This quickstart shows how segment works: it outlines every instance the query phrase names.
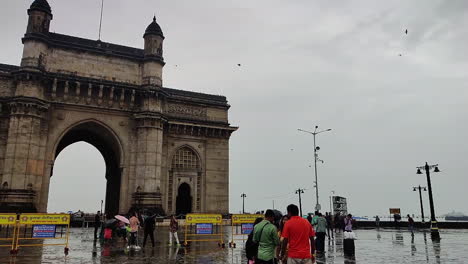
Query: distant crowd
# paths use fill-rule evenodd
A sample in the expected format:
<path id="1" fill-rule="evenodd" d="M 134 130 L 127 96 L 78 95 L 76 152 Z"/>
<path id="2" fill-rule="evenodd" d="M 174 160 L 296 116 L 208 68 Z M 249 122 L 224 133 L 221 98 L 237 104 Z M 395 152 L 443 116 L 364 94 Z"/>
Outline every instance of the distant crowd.
<path id="1" fill-rule="evenodd" d="M 253 230 L 249 236 L 246 245 L 246 255 L 248 260 L 248 264 L 275 264 L 279 263 L 288 264 L 310 264 L 314 262 L 315 255 L 319 255 L 325 253 L 325 242 L 327 235 L 329 239 L 334 239 L 334 233 L 343 231 L 345 240 L 344 250 L 346 255 L 354 256 L 354 243 L 353 222 L 351 214 L 345 215 L 337 214 L 333 216 L 327 212 L 324 216 L 319 211 L 308 215 L 307 219 L 302 218 L 299 214 L 299 210 L 296 205 L 292 204 L 287 207 L 287 215 L 283 216 L 278 220 L 277 215 L 273 210 L 267 210 L 263 218 L 256 219 Z"/>

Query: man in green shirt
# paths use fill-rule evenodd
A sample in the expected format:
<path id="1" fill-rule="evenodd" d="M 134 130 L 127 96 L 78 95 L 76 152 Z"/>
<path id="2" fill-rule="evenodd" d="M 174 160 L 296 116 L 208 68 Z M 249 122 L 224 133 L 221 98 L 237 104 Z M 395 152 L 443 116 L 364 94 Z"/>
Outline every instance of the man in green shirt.
<path id="1" fill-rule="evenodd" d="M 274 264 L 276 255 L 276 248 L 279 244 L 279 238 L 276 226 L 273 224 L 274 220 L 274 212 L 270 209 L 265 212 L 265 220 L 254 226 L 254 231 L 253 240 L 259 244 L 258 250 L 258 254 L 255 263 L 258 264 Z"/>
<path id="2" fill-rule="evenodd" d="M 327 222 L 326 220 L 320 212 L 316 215 L 318 216 L 315 221 L 316 241 L 316 253 L 319 254 L 324 253 L 325 243 L 325 239 L 327 226 Z"/>

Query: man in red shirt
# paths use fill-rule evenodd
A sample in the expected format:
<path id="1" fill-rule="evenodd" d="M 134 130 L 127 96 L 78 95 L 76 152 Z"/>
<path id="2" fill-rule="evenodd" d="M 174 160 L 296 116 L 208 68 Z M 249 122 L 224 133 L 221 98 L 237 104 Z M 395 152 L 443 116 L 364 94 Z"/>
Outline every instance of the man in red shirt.
<path id="1" fill-rule="evenodd" d="M 299 210 L 297 206 L 291 203 L 287 208 L 289 219 L 285 224 L 282 234 L 281 234 L 283 241 L 281 245 L 280 258 L 284 263 L 291 264 L 313 264 L 313 257 L 311 251 L 311 244 L 315 235 L 315 231 L 313 229 L 311 224 L 305 219 L 299 216 Z M 288 253 L 286 257 L 284 254 L 287 248 Z"/>

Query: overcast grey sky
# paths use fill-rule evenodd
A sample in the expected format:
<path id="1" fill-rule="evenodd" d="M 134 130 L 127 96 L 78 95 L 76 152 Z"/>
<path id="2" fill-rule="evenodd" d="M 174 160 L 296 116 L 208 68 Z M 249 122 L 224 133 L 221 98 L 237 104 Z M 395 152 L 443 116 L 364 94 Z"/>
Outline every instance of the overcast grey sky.
<path id="1" fill-rule="evenodd" d="M 208 0 L 134 1 L 106 0 L 105 4 L 102 41 L 143 48 L 143 31 L 155 13 L 165 35 L 165 56 L 164 86 L 173 88 L 226 95 L 231 105 L 230 122 L 241 128 L 231 137 L 230 198 L 231 213 L 241 210 L 241 192 L 247 193 L 246 209 L 250 211 L 271 207 L 274 199 L 277 208 L 283 209 L 290 203 L 298 201 L 293 191 L 299 187 L 307 188 L 304 197 L 304 212 L 312 211 L 315 203 L 313 187 L 313 157 L 312 136 L 298 132 L 297 128 L 312 130 L 315 125 L 333 130 L 318 137 L 320 156 L 326 163 L 319 165 L 319 186 L 322 206 L 328 209 L 328 200 L 331 190 L 348 198 L 348 209 L 356 215 L 386 214 L 389 207 L 401 207 L 403 213 L 419 213 L 419 200 L 411 186 L 426 185 L 425 176 L 415 174 L 417 167 L 426 161 L 440 164 L 441 173 L 432 175 L 436 213 L 443 214 L 454 210 L 468 213 L 467 199 L 468 117 L 468 52 L 468 2 L 464 0 L 331 1 L 327 0 L 242 0 L 230 1 Z M 96 210 L 104 193 L 104 162 L 98 151 L 85 144 L 77 144 L 60 154 L 51 188 L 51 210 Z M 100 0 L 50 0 L 54 17 L 50 27 L 52 31 L 97 40 Z M 27 17 L 26 10 L 32 1 L 4 0 L 0 12 L 1 49 L 0 62 L 18 65 L 22 54 L 21 38 L 26 29 Z M 80 178 L 88 182 L 98 179 L 96 186 L 77 188 L 75 184 Z M 88 204 L 78 205 L 81 190 L 91 200 Z M 73 168 L 73 162 L 85 160 L 88 168 Z M 425 206 L 428 213 L 427 193 L 424 193 Z M 76 198 L 66 199 L 65 194 Z"/>

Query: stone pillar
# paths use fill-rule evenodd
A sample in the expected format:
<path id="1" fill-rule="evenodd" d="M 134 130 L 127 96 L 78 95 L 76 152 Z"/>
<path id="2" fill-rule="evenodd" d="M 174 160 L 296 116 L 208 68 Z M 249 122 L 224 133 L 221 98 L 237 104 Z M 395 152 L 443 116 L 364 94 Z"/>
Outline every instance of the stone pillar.
<path id="1" fill-rule="evenodd" d="M 0 190 L 0 211 L 5 212 L 34 212 L 38 209 L 41 193 L 42 182 L 44 177 L 45 167 L 45 147 L 47 139 L 47 132 L 45 119 L 45 115 L 49 106 L 35 99 L 17 99 L 9 102 L 10 115 L 8 132 L 2 179 L 2 186 L 6 186 Z"/>
<path id="2" fill-rule="evenodd" d="M 165 214 L 162 208 L 161 185 L 162 151 L 163 139 L 163 125 L 164 121 L 158 114 L 137 114 L 135 116 L 137 127 L 136 126 L 137 137 L 136 160 L 135 190 L 133 194 L 133 205 L 132 207 L 140 209 L 149 209 L 160 214 Z"/>

